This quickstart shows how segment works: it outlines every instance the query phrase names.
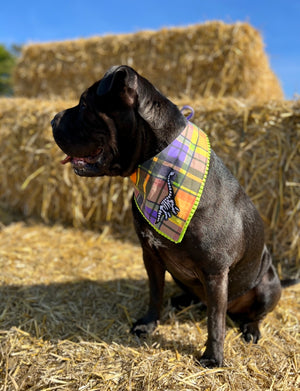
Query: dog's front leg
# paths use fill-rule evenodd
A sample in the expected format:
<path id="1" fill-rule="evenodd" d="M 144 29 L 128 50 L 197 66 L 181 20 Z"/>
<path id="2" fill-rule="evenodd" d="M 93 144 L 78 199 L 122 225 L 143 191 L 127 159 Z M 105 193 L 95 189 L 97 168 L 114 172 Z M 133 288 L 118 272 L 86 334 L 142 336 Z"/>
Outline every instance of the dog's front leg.
<path id="1" fill-rule="evenodd" d="M 150 296 L 148 312 L 132 326 L 131 332 L 139 336 L 143 334 L 147 334 L 152 332 L 156 328 L 160 315 L 161 308 L 163 299 L 163 295 L 165 279 L 165 272 L 166 270 L 158 255 L 152 249 L 150 250 L 143 248 L 143 258 L 149 281 Z"/>
<path id="2" fill-rule="evenodd" d="M 223 352 L 224 346 L 226 314 L 228 295 L 228 268 L 218 274 L 210 275 L 205 275 L 205 283 L 207 300 L 208 322 L 207 326 L 208 328 L 208 337 L 206 345 L 206 349 L 203 355 L 199 360 L 201 365 L 208 367 L 212 367 L 221 366 L 223 362 Z"/>

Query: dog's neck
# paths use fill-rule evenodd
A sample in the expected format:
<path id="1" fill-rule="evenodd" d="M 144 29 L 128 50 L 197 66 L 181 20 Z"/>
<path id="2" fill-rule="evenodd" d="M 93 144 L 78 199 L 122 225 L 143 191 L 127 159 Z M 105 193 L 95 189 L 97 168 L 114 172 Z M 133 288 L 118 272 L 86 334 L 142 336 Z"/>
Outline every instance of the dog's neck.
<path id="1" fill-rule="evenodd" d="M 167 110 L 168 115 L 164 116 L 161 120 L 161 125 L 158 131 L 155 127 L 154 132 L 159 142 L 159 152 L 167 146 L 172 143 L 173 140 L 178 137 L 178 136 L 183 130 L 187 124 L 187 120 L 175 105 L 169 101 L 168 104 L 168 112 Z"/>
<path id="2" fill-rule="evenodd" d="M 174 107 L 173 116 L 164 116 L 160 121 L 160 127 L 154 127 L 154 125 L 158 123 L 157 117 L 154 124 L 150 121 L 146 122 L 143 118 L 139 117 L 135 129 L 132 134 L 131 140 L 127 145 L 126 152 L 122 151 L 124 155 L 130 155 L 130 159 L 125 158 L 125 161 L 131 161 L 130 165 L 125 170 L 122 175 L 127 176 L 131 175 L 136 170 L 137 166 L 154 157 L 162 151 L 177 138 L 187 125 L 187 121 L 175 105 Z"/>
<path id="3" fill-rule="evenodd" d="M 163 95 L 150 83 L 145 78 L 139 77 L 138 94 L 138 114 L 141 120 L 140 129 L 142 128 L 144 141 L 143 156 L 144 161 L 154 156 L 168 146 L 183 130 L 187 124 L 187 120 L 178 108 L 168 99 Z"/>
<path id="4" fill-rule="evenodd" d="M 168 117 L 164 117 L 160 122 L 160 126 L 158 127 L 153 126 L 149 121 L 144 127 L 144 138 L 143 161 L 147 160 L 160 152 L 173 142 L 172 141 L 178 137 L 178 136 L 187 125 L 187 121 L 182 115 L 177 108 L 174 111 L 173 116 Z M 178 114 L 176 111 L 178 111 L 179 115 Z"/>

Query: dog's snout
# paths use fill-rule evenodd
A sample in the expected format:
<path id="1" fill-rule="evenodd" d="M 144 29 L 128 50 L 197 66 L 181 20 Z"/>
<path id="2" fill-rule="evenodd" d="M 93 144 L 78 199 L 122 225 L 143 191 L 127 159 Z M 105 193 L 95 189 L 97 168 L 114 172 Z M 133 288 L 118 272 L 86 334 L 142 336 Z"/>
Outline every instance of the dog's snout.
<path id="1" fill-rule="evenodd" d="M 62 119 L 65 113 L 65 111 L 60 111 L 62 112 L 57 113 L 53 118 L 50 123 L 51 123 L 51 124 L 53 131 L 60 126 L 61 119 Z"/>

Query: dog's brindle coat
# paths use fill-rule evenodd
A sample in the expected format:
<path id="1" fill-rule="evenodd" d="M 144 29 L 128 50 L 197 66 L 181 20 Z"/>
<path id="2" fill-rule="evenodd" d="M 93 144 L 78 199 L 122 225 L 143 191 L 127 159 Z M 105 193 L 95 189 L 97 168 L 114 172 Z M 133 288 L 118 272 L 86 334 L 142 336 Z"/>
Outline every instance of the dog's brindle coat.
<path id="1" fill-rule="evenodd" d="M 158 234 L 146 221 L 133 202 L 132 206 L 136 231 L 142 245 L 144 262 L 149 277 L 150 293 L 149 308 L 145 316 L 137 321 L 131 330 L 138 335 L 152 331 L 159 320 L 162 302 L 165 272 L 169 271 L 177 283 L 192 297 L 196 297 L 207 306 L 208 318 L 208 338 L 204 354 L 197 358 L 203 366 L 221 366 L 223 361 L 223 350 L 226 310 L 241 326 L 241 330 L 246 340 L 257 342 L 260 336 L 259 324 L 266 314 L 274 308 L 280 297 L 281 285 L 272 263 L 271 257 L 264 243 L 264 230 L 262 221 L 256 209 L 242 188 L 217 155 L 212 150 L 209 170 L 201 201 L 181 243 L 175 244 Z M 179 135 L 186 125 L 186 120 L 177 107 L 157 90 L 151 83 L 127 66 L 120 66 L 111 68 L 102 78 L 83 93 L 77 106 L 58 113 L 52 121 L 53 133 L 56 143 L 68 155 L 64 162 L 70 162 L 76 174 L 83 176 L 130 176 L 136 169 L 138 165 L 160 152 Z"/>

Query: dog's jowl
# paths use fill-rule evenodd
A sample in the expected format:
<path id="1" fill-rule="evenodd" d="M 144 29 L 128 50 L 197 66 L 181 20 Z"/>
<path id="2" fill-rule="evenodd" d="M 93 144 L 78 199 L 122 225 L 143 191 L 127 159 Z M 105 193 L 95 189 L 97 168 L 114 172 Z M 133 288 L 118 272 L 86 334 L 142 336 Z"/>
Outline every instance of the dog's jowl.
<path id="1" fill-rule="evenodd" d="M 264 243 L 263 223 L 256 209 L 242 188 L 210 146 L 210 141 L 205 133 L 195 125 L 187 121 L 178 108 L 155 88 L 151 83 L 128 66 L 115 66 L 108 70 L 102 79 L 83 92 L 78 105 L 57 114 L 52 121 L 54 140 L 67 156 L 62 162 L 71 164 L 76 174 L 83 176 L 131 176 L 134 188 L 132 207 L 136 231 L 142 245 L 144 262 L 149 279 L 150 293 L 149 307 L 145 315 L 134 324 L 132 331 L 138 335 L 152 331 L 156 326 L 160 316 L 163 295 L 165 272 L 170 272 L 176 282 L 192 298 L 196 298 L 207 306 L 208 322 L 208 337 L 204 355 L 195 358 L 204 366 L 222 366 L 226 311 L 240 326 L 245 340 L 257 342 L 260 337 L 259 324 L 266 314 L 274 308 L 280 297 L 281 285 L 273 266 L 270 254 Z"/>

